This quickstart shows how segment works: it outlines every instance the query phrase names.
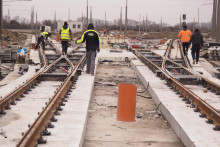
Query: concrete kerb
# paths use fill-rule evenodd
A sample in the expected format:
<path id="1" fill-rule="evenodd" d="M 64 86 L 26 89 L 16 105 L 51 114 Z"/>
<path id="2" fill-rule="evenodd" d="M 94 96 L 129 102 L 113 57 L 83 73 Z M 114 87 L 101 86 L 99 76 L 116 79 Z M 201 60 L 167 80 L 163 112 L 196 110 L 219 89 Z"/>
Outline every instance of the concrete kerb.
<path id="1" fill-rule="evenodd" d="M 131 65 L 132 67 L 136 72 L 139 78 L 144 86 L 145 87 L 147 87 L 148 85 L 148 91 L 152 97 L 158 108 L 162 113 L 171 126 L 172 128 L 183 143 L 185 146 L 190 147 L 195 147 L 195 146 L 194 142 L 190 139 L 186 132 L 185 132 L 177 121 L 172 115 L 170 112 L 163 103 L 164 102 L 161 102 L 158 96 L 154 90 L 149 83 L 149 87 L 148 84 L 148 82 L 143 76 L 137 68 L 137 66 L 131 60 Z M 144 66 L 142 65 L 137 65 L 140 66 Z M 154 74 L 153 71 L 152 74 Z"/>
<path id="2" fill-rule="evenodd" d="M 89 111 L 90 106 L 93 93 L 94 86 L 95 80 L 96 71 L 98 67 L 99 63 L 98 65 L 98 61 L 96 58 L 95 67 L 94 75 L 92 87 L 90 92 L 90 96 L 88 108 L 86 112 L 87 114 L 86 113 L 86 118 L 83 129 L 82 136 L 80 142 L 79 147 L 83 147 L 84 142 L 85 138 L 87 125 L 88 121 L 88 117 Z M 86 65 L 84 68 L 84 71 L 86 71 Z"/>

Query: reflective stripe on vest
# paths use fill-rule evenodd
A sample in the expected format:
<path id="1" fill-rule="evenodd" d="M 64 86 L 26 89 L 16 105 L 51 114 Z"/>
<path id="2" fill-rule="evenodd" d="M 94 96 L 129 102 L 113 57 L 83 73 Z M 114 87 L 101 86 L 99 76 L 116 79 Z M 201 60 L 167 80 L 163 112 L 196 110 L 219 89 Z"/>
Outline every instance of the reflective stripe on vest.
<path id="1" fill-rule="evenodd" d="M 61 28 L 61 39 L 65 39 L 69 40 L 70 39 L 70 35 L 69 30 L 71 29 L 67 28 L 68 29 Z"/>
<path id="2" fill-rule="evenodd" d="M 45 39 L 45 35 L 49 33 L 46 32 L 42 32 L 41 34 Z"/>
<path id="3" fill-rule="evenodd" d="M 184 43 L 186 43 L 190 41 L 191 35 L 191 31 L 187 30 L 185 31 L 181 31 L 178 36 L 180 39 L 181 37 L 181 42 Z"/>

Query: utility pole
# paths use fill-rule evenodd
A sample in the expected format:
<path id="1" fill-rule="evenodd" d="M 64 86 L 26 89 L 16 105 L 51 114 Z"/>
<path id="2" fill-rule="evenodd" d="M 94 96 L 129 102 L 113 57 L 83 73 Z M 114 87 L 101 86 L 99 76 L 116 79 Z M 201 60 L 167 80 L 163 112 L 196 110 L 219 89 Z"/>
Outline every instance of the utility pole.
<path id="1" fill-rule="evenodd" d="M 148 30 L 148 23 L 147 12 L 146 15 L 146 33 Z"/>
<path id="2" fill-rule="evenodd" d="M 54 18 L 54 22 L 56 22 L 56 12 L 55 10 Z"/>
<path id="3" fill-rule="evenodd" d="M 90 23 L 92 23 L 92 7 L 90 5 Z"/>
<path id="4" fill-rule="evenodd" d="M 217 14 L 216 16 L 217 6 L 217 0 L 213 0 L 213 9 L 212 22 L 212 30 L 211 31 L 212 39 L 216 39 L 216 28 L 217 28 L 216 24 L 217 20 L 216 21 L 217 16 L 216 18 Z"/>
<path id="5" fill-rule="evenodd" d="M 55 24 L 57 23 L 56 20 L 56 12 L 55 10 L 54 19 L 54 26 L 53 24 L 54 28 L 55 29 L 57 25 Z"/>
<path id="6" fill-rule="evenodd" d="M 10 20 L 10 10 L 8 8 L 8 23 Z"/>
<path id="7" fill-rule="evenodd" d="M 89 18 L 88 13 L 88 0 L 87 1 L 87 27 L 88 25 L 88 16 Z"/>
<path id="8" fill-rule="evenodd" d="M 33 32 L 34 28 L 34 5 L 31 10 L 31 34 Z"/>
<path id="9" fill-rule="evenodd" d="M 37 10 L 36 13 L 36 33 L 37 31 L 37 24 L 38 26 L 37 17 Z"/>
<path id="10" fill-rule="evenodd" d="M 182 29 L 182 24 L 181 13 L 180 16 L 180 29 Z"/>
<path id="11" fill-rule="evenodd" d="M 139 14 L 139 33 L 140 35 L 140 31 L 141 19 L 141 14 Z"/>
<path id="12" fill-rule="evenodd" d="M 194 18 L 193 29 L 193 33 L 195 30 L 195 17 Z"/>
<path id="13" fill-rule="evenodd" d="M 121 6 L 120 19 L 120 35 L 122 31 L 122 8 Z"/>
<path id="14" fill-rule="evenodd" d="M 145 21 L 143 16 L 143 20 L 142 29 L 143 33 L 145 30 Z"/>
<path id="15" fill-rule="evenodd" d="M 83 20 L 84 15 L 83 17 L 83 11 L 82 14 L 82 23 L 84 19 Z"/>
<path id="16" fill-rule="evenodd" d="M 0 0 L 0 49 L 2 45 L 2 34 L 3 22 L 3 18 L 2 20 L 3 16 L 3 0 Z"/>
<path id="17" fill-rule="evenodd" d="M 216 38 L 216 42 L 220 42 L 220 0 L 218 0 L 218 5 L 217 9 L 218 7 L 217 16 L 217 32 L 216 35 L 217 33 Z"/>
<path id="18" fill-rule="evenodd" d="M 127 33 L 127 8 L 128 0 L 126 0 L 126 4 L 125 13 L 125 36 Z"/>
<path id="19" fill-rule="evenodd" d="M 106 10 L 105 13 L 105 30 L 107 28 L 106 23 Z"/>
<path id="20" fill-rule="evenodd" d="M 163 22 L 162 21 L 162 16 L 161 19 L 161 33 L 162 31 L 162 26 L 163 28 L 162 24 Z"/>
<path id="21" fill-rule="evenodd" d="M 199 15 L 199 7 L 198 10 L 198 28 L 200 28 Z"/>

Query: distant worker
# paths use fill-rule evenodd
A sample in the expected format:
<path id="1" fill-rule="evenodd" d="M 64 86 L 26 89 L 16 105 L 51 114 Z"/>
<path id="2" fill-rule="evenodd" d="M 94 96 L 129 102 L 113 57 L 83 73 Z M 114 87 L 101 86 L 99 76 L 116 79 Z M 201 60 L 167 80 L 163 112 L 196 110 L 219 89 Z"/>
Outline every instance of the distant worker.
<path id="1" fill-rule="evenodd" d="M 193 63 L 194 65 L 196 61 L 196 64 L 198 64 L 199 58 L 200 49 L 203 48 L 203 36 L 200 32 L 199 29 L 196 29 L 192 36 L 190 40 L 190 43 L 192 43 L 192 53 Z"/>
<path id="2" fill-rule="evenodd" d="M 183 30 L 179 32 L 178 38 L 182 39 L 181 40 L 182 45 L 184 54 L 186 56 L 188 54 L 188 50 L 190 43 L 190 39 L 192 35 L 191 31 L 189 30 L 187 30 L 187 26 L 185 24 L 183 27 Z"/>
<path id="3" fill-rule="evenodd" d="M 42 46 L 44 50 L 45 48 L 45 40 L 47 40 L 49 35 L 50 37 L 51 35 L 52 34 L 45 31 L 42 31 L 39 35 L 37 40 L 38 40 L 36 45 L 35 48 L 38 49 L 39 48 L 39 44 L 42 43 Z"/>
<path id="4" fill-rule="evenodd" d="M 86 72 L 87 74 L 91 73 L 92 77 L 94 74 L 95 64 L 95 60 L 97 52 L 98 51 L 99 53 L 100 49 L 100 38 L 98 32 L 95 31 L 94 28 L 93 24 L 91 22 L 88 26 L 88 30 L 86 31 L 85 31 L 80 40 L 76 40 L 75 43 L 78 44 L 82 43 L 86 41 L 86 52 L 87 64 L 87 68 Z"/>
<path id="5" fill-rule="evenodd" d="M 65 54 L 67 54 L 68 44 L 69 46 L 69 41 L 72 40 L 72 35 L 71 30 L 68 26 L 67 22 L 65 20 L 63 27 L 61 29 L 59 35 L 60 33 L 60 38 L 62 46 L 62 52 L 63 56 Z"/>
<path id="6" fill-rule="evenodd" d="M 107 32 L 105 28 L 104 31 L 104 36 L 105 36 Z"/>

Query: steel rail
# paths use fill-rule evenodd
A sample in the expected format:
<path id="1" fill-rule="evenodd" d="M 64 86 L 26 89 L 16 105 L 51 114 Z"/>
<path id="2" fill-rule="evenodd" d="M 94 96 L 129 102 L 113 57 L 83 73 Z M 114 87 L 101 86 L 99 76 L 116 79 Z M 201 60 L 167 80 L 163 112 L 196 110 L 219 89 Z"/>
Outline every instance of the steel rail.
<path id="1" fill-rule="evenodd" d="M 164 71 L 170 76 L 168 80 L 167 77 L 163 77 L 165 78 L 167 82 L 170 81 L 170 83 L 174 89 L 180 93 L 184 98 L 188 99 L 188 101 L 191 100 L 191 102 L 190 103 L 194 106 L 192 107 L 196 107 L 196 111 L 200 111 L 208 120 L 211 124 L 211 122 L 218 127 L 220 126 L 220 112 L 219 112 L 214 108 L 198 96 L 180 82 L 174 78 L 172 76 L 166 69 L 165 65 L 167 61 L 175 63 L 175 62 L 169 59 L 169 57 L 171 50 L 171 45 L 173 41 L 172 39 L 172 41 L 168 48 L 166 54 L 165 52 L 164 59 L 162 65 L 162 70 Z M 191 68 L 188 63 L 187 57 L 185 57 L 184 60 L 185 61 L 188 68 L 191 69 Z M 191 71 L 193 70 L 188 70 L 188 69 L 182 66 L 184 69 L 193 75 L 195 74 Z M 197 74 L 196 76 L 197 76 L 201 79 L 203 78 Z M 183 57 L 183 52 L 181 48 L 181 53 Z M 178 65 L 178 63 L 175 64 Z M 208 84 L 210 84 L 209 82 Z"/>
<path id="2" fill-rule="evenodd" d="M 198 96 L 192 92 L 192 91 L 187 88 L 181 83 L 170 75 L 165 68 L 165 63 L 167 59 L 168 61 L 167 57 L 162 57 L 163 59 L 162 67 L 160 67 L 154 63 L 146 57 L 145 57 L 137 50 L 133 50 L 134 53 L 151 69 L 152 69 L 154 73 L 157 70 L 161 72 L 160 78 L 161 77 L 162 77 L 166 80 L 167 84 L 171 86 L 177 91 L 181 94 L 180 95 L 187 99 L 191 100 L 190 104 L 191 103 L 193 107 L 197 107 L 195 111 L 200 111 L 208 120 L 208 122 L 213 123 L 215 126 L 215 128 L 219 129 L 220 125 L 220 112 L 219 112 L 203 100 Z M 165 56 L 169 55 L 169 51 L 167 51 L 166 50 Z M 170 50 L 170 44 L 168 49 L 169 50 Z M 177 63 L 176 65 L 178 65 Z"/>
<path id="3" fill-rule="evenodd" d="M 42 70 L 35 75 L 24 83 L 24 84 L 20 86 L 14 90 L 4 97 L 5 98 L 0 99 L 0 105 L 1 111 L 5 110 L 5 107 L 9 107 L 11 102 L 15 101 L 15 99 L 19 97 L 24 93 L 30 89 L 37 84 L 38 79 L 42 73 L 48 72 L 51 67 L 62 59 L 63 58 L 60 58 L 58 59 L 48 66 L 47 67 L 43 67 Z"/>
<path id="4" fill-rule="evenodd" d="M 188 57 L 184 56 L 183 56 L 184 58 L 185 64 L 186 62 L 187 67 L 191 72 L 192 73 L 195 75 L 196 75 L 202 79 L 202 82 L 203 86 L 208 87 L 206 88 L 214 92 L 219 95 L 220 95 L 220 85 L 215 83 L 212 81 L 206 78 L 198 73 L 194 71 L 189 61 Z M 179 40 L 178 39 L 181 49 L 181 53 L 183 54 L 183 51 L 182 46 Z"/>
<path id="5" fill-rule="evenodd" d="M 28 90 L 35 85 L 36 85 L 37 81 L 37 79 L 44 70 L 46 68 L 47 64 L 45 54 L 44 54 L 42 49 L 40 49 L 40 51 L 42 54 L 42 56 L 44 61 L 44 65 L 40 70 L 39 72 L 38 70 L 38 73 L 28 80 L 22 85 L 18 87 L 11 92 L 1 99 L 0 100 L 0 112 L 4 114 L 4 110 L 10 108 L 10 103 L 14 102 L 16 98 L 19 98 L 24 92 Z"/>
<path id="6" fill-rule="evenodd" d="M 46 129 L 47 128 L 47 124 L 50 123 L 50 119 L 54 116 L 54 113 L 65 95 L 67 91 L 71 86 L 72 85 L 74 80 L 76 80 L 77 76 L 77 69 L 81 67 L 84 64 L 85 60 L 85 53 L 79 62 L 75 67 L 71 74 L 69 75 L 68 76 L 59 88 L 55 94 L 51 99 L 45 108 L 39 115 L 35 122 L 31 125 L 29 129 L 24 135 L 20 141 L 17 145 L 17 147 L 26 147 L 35 146 L 38 142 L 38 140 L 41 136 L 42 138 L 42 131 Z"/>
<path id="7" fill-rule="evenodd" d="M 167 72 L 168 72 L 166 69 L 165 64 L 166 66 L 166 62 L 170 62 L 175 65 L 180 67 L 186 71 L 189 75 L 195 75 L 195 73 L 191 70 L 187 69 L 192 66 L 189 65 L 191 64 L 188 64 L 188 62 L 187 57 L 184 56 L 183 53 L 184 55 L 183 51 L 182 46 L 179 41 L 178 39 L 179 46 L 182 48 L 179 50 L 182 58 L 183 58 L 186 65 L 186 67 L 178 63 L 177 63 L 171 59 L 170 60 L 171 49 L 172 43 L 173 45 L 173 40 L 170 41 L 172 42 L 170 42 L 168 47 L 165 53 L 163 58 L 164 58 L 162 65 L 162 69 Z M 200 76 L 196 74 L 196 76 L 199 78 L 197 79 L 201 79 L 201 76 Z"/>

